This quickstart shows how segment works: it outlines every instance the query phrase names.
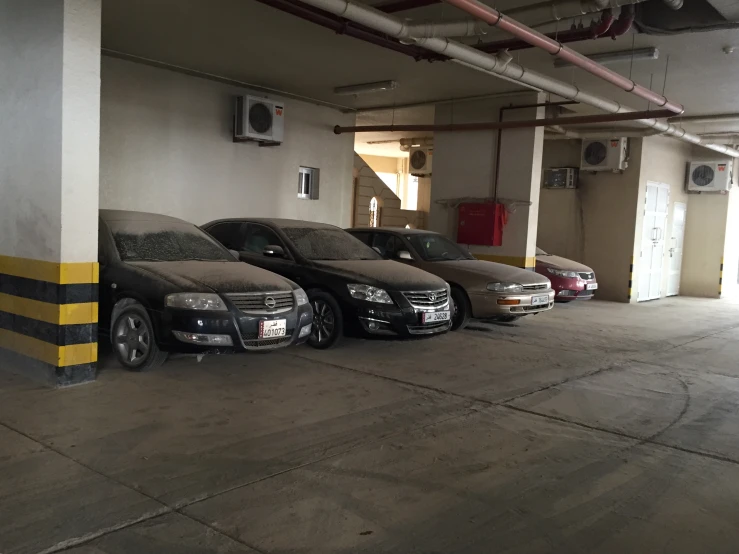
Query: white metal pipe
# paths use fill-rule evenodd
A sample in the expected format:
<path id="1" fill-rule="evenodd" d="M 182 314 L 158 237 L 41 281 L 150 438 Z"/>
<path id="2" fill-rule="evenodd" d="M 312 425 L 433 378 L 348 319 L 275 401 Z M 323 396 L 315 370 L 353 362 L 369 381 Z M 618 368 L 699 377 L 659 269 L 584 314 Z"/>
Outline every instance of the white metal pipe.
<path id="1" fill-rule="evenodd" d="M 724 113 L 722 114 L 713 114 L 689 116 L 683 116 L 671 118 L 671 122 L 678 123 L 703 124 L 719 123 L 739 121 L 739 113 Z"/>
<path id="2" fill-rule="evenodd" d="M 405 36 L 410 37 L 432 38 L 433 37 L 460 37 L 477 36 L 486 34 L 489 29 L 489 25 L 481 21 L 473 19 L 462 19 L 442 22 L 427 22 L 408 24 L 405 28 Z"/>
<path id="3" fill-rule="evenodd" d="M 447 38 L 426 37 L 415 39 L 415 43 L 424 48 L 449 57 L 454 61 L 483 72 L 540 90 L 594 107 L 609 113 L 623 113 L 637 111 L 613 100 L 581 90 L 577 87 L 524 67 L 512 61 L 510 56 L 493 56 Z M 407 24 L 392 16 L 370 7 L 350 0 L 300 0 L 303 2 L 397 38 L 405 38 Z M 739 157 L 739 150 L 715 144 L 705 144 L 699 136 L 687 132 L 670 124 L 653 119 L 636 120 L 636 123 L 682 140 L 702 146 L 733 157 Z"/>

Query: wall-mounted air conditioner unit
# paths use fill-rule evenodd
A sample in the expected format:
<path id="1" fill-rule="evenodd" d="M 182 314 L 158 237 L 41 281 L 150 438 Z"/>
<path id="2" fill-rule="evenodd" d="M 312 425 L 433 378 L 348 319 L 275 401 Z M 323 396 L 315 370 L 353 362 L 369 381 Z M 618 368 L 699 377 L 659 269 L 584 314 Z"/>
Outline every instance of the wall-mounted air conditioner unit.
<path id="1" fill-rule="evenodd" d="M 689 166 L 687 185 L 688 191 L 707 192 L 718 192 L 727 191 L 731 188 L 732 182 L 732 160 L 727 160 L 723 161 L 701 161 L 691 162 Z"/>
<path id="2" fill-rule="evenodd" d="M 277 102 L 254 96 L 238 96 L 236 100 L 234 135 L 235 139 L 257 141 L 263 144 L 278 144 L 283 141 L 284 133 L 284 105 L 281 101 Z"/>
<path id="3" fill-rule="evenodd" d="M 627 156 L 627 138 L 608 138 L 592 140 L 583 140 L 582 145 L 580 169 L 584 171 L 598 172 L 599 171 L 619 171 L 624 170 L 628 167 Z"/>
<path id="4" fill-rule="evenodd" d="M 415 147 L 411 147 L 409 151 L 409 171 L 411 175 L 418 176 L 429 176 L 432 172 L 432 166 L 433 148 Z"/>
<path id="5" fill-rule="evenodd" d="M 548 168 L 543 170 L 543 187 L 551 189 L 576 189 L 578 186 L 578 180 L 579 172 L 578 168 L 572 167 L 563 167 L 561 168 Z"/>

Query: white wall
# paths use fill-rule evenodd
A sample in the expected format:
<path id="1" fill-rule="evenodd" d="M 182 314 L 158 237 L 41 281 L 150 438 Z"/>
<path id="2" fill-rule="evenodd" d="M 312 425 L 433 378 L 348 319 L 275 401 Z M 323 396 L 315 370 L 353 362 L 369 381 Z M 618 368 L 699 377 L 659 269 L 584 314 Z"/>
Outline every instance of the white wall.
<path id="1" fill-rule="evenodd" d="M 247 91 L 218 83 L 140 64 L 104 57 L 102 63 L 101 151 L 100 207 L 148 211 L 168 214 L 201 224 L 217 218 L 247 216 L 298 218 L 346 226 L 350 225 L 352 200 L 353 134 L 334 135 L 333 125 L 353 125 L 354 115 L 293 100 L 285 101 L 285 142 L 277 147 L 260 147 L 254 143 L 232 143 L 233 97 Z M 298 169 L 300 165 L 320 168 L 320 196 L 318 200 L 301 200 L 297 198 Z"/>
<path id="2" fill-rule="evenodd" d="M 98 160 L 100 39 L 100 0 L 67 0 L 63 2 L 19 2 L 12 0 L 0 0 L 0 238 L 0 254 L 56 262 L 88 262 L 97 259 Z"/>

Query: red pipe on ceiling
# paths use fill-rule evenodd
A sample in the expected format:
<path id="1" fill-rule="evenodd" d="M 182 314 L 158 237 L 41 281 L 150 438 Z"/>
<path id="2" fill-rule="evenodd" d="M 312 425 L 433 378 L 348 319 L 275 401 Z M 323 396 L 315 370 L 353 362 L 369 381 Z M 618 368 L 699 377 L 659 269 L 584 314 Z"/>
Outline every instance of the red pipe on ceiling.
<path id="1" fill-rule="evenodd" d="M 446 2 L 493 26 L 497 27 L 525 41 L 533 46 L 538 47 L 580 68 L 656 105 L 679 114 L 684 113 L 684 108 L 681 104 L 671 101 L 665 97 L 648 89 L 569 48 L 559 42 L 504 15 L 492 8 L 476 0 L 443 0 Z"/>

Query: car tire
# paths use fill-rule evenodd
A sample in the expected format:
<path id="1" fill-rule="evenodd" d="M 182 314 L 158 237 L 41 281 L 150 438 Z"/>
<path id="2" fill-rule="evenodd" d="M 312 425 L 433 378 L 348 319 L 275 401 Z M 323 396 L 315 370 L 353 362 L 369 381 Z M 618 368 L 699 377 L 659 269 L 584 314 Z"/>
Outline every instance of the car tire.
<path id="1" fill-rule="evenodd" d="M 307 343 L 311 346 L 317 349 L 326 349 L 336 347 L 343 336 L 343 315 L 340 306 L 336 300 L 331 294 L 321 290 L 314 289 L 307 291 L 307 294 L 314 313 L 313 326 Z"/>
<path id="2" fill-rule="evenodd" d="M 460 330 L 465 328 L 469 322 L 472 313 L 470 301 L 465 291 L 459 287 L 455 286 L 451 286 L 451 291 L 452 305 L 453 303 L 452 323 L 451 330 L 454 331 Z"/>
<path id="3" fill-rule="evenodd" d="M 140 372 L 149 371 L 161 366 L 167 359 L 168 353 L 160 350 L 157 344 L 153 326 L 150 318 L 145 308 L 137 302 L 132 301 L 118 312 L 111 326 L 111 335 L 112 347 L 119 362 L 126 370 Z"/>

